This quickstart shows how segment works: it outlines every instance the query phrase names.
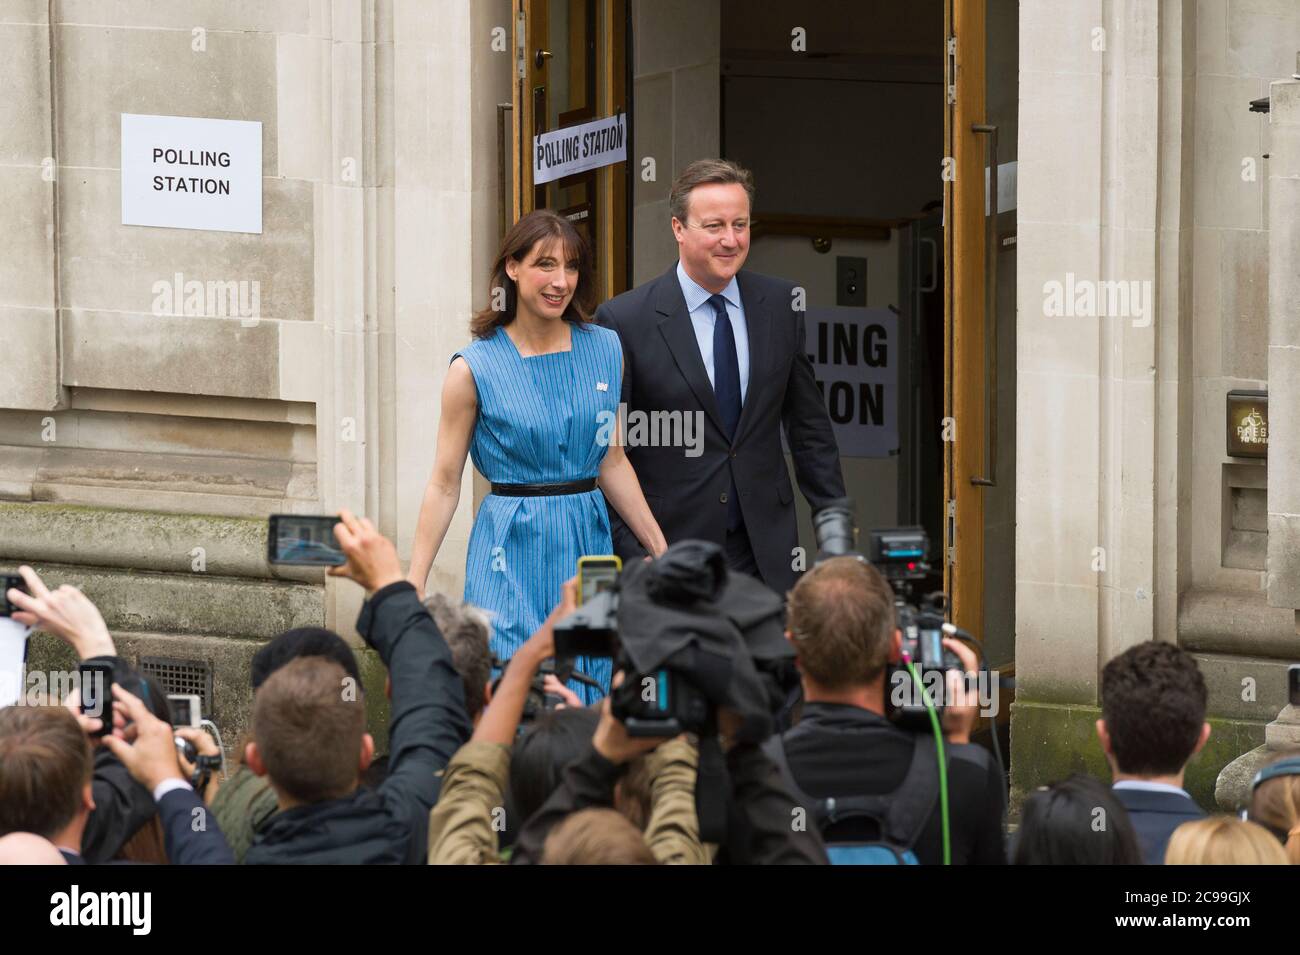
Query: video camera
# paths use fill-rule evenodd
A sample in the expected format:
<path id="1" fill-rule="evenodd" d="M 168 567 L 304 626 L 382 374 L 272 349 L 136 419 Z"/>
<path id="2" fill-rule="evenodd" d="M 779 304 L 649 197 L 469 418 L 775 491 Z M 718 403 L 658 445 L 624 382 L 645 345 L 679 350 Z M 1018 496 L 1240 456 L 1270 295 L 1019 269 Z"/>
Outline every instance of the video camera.
<path id="1" fill-rule="evenodd" d="M 942 592 L 930 594 L 913 604 L 912 591 L 915 582 L 923 579 L 930 573 L 928 535 L 923 527 L 916 526 L 870 531 L 867 557 L 856 551 L 856 533 L 851 500 L 844 499 L 817 512 L 812 519 L 818 546 L 817 564 L 832 557 L 851 556 L 873 565 L 889 583 L 895 595 L 896 623 L 902 635 L 903 658 L 911 660 L 921 681 L 919 688 L 904 664 L 890 664 L 887 670 L 886 711 L 890 719 L 902 728 L 927 731 L 932 727 L 922 693 L 928 691 L 942 720 L 946 671 L 964 669 L 958 657 L 942 645 L 948 600 Z"/>
<path id="2" fill-rule="evenodd" d="M 681 541 L 653 562 L 636 562 L 624 570 L 611 587 L 595 595 L 555 627 L 556 658 L 564 661 L 581 655 L 613 658 L 615 671 L 623 671 L 624 681 L 610 691 L 611 711 L 633 737 L 671 737 L 686 732 L 716 735 L 716 705 L 727 705 L 741 716 L 745 734 L 759 741 L 772 731 L 772 715 L 785 697 L 782 677 L 794 655 L 783 635 L 783 599 L 752 577 L 729 571 L 720 547 L 701 541 Z"/>
<path id="3" fill-rule="evenodd" d="M 623 723 L 631 737 L 673 737 L 685 732 L 705 733 L 712 725 L 713 710 L 707 698 L 695 688 L 683 672 L 665 665 L 643 674 L 633 674 L 630 660 L 622 650 L 618 625 L 619 591 L 616 586 L 598 594 L 555 627 L 556 657 L 562 660 L 571 660 L 580 655 L 615 659 L 614 670 L 625 670 L 624 682 L 610 691 L 612 715 Z"/>

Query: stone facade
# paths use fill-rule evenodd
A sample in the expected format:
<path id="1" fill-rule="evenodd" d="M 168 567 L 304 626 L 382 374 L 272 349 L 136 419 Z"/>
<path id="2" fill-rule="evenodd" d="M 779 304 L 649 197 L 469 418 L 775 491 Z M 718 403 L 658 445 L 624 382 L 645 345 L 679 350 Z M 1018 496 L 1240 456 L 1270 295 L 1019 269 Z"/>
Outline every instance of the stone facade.
<path id="1" fill-rule="evenodd" d="M 213 667 L 215 714 L 231 741 L 246 720 L 248 660 L 262 641 L 290 625 L 328 625 L 351 637 L 362 594 L 354 584 L 266 565 L 265 517 L 276 512 L 318 513 L 345 507 L 370 516 L 406 556 L 433 459 L 440 388 L 451 353 L 468 341 L 468 317 L 487 300 L 486 277 L 498 240 L 496 103 L 510 100 L 511 54 L 493 47 L 493 28 L 511 29 L 509 0 L 467 3 L 406 0 L 180 0 L 166 3 L 24 2 L 0 9 L 0 47 L 9 94 L 0 110 L 8 135 L 0 157 L 0 199 L 9 214 L 0 264 L 0 321 L 8 358 L 0 383 L 0 570 L 30 561 L 50 583 L 77 582 L 101 606 L 123 652 L 196 660 Z M 257 120 L 263 127 L 263 233 L 254 235 L 119 225 L 120 112 Z M 159 314 L 156 282 L 244 282 L 260 291 L 256 318 Z M 459 591 L 472 509 L 458 512 L 429 585 Z M 32 643 L 33 668 L 67 662 L 58 642 L 43 636 Z M 366 660 L 372 700 L 383 701 L 383 669 Z"/>
<path id="2" fill-rule="evenodd" d="M 1226 763 L 1263 742 L 1264 728 L 1285 702 L 1285 664 L 1298 658 L 1295 549 L 1284 542 L 1295 457 L 1288 449 L 1295 427 L 1284 364 L 1294 345 L 1297 226 L 1293 145 L 1277 133 L 1291 84 L 1273 85 L 1274 114 L 1250 113 L 1249 101 L 1269 95 L 1270 82 L 1291 76 L 1300 42 L 1300 9 L 1293 3 L 1149 0 L 1113 4 L 1059 0 L 1021 5 L 1018 328 L 1017 701 L 1012 716 L 1013 795 L 1078 768 L 1106 772 L 1093 731 L 1100 669 L 1108 659 L 1142 639 L 1174 640 L 1197 654 L 1210 686 L 1211 744 L 1189 769 L 1189 790 L 1203 805 L 1212 806 L 1216 776 Z M 1053 317 L 1045 313 L 1045 289 L 1069 273 L 1079 281 L 1136 283 L 1148 292 L 1148 314 Z M 1225 454 L 1225 394 L 1233 388 L 1270 388 L 1271 433 L 1268 465 Z"/>

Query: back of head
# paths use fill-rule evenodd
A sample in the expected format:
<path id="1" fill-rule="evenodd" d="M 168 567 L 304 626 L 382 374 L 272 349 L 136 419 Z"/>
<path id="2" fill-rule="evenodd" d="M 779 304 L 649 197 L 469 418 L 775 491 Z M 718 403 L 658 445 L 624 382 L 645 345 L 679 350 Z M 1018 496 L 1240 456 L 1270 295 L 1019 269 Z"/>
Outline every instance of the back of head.
<path id="1" fill-rule="evenodd" d="M 1170 837 L 1164 861 L 1166 865 L 1288 865 L 1287 856 L 1276 838 L 1259 824 L 1225 815 L 1217 815 L 1181 824 Z"/>
<path id="2" fill-rule="evenodd" d="M 258 690 L 270 675 L 291 661 L 303 657 L 319 657 L 334 661 L 360 686 L 360 673 L 353 651 L 339 635 L 331 630 L 317 627 L 301 627 L 283 632 L 257 651 L 251 662 L 251 684 L 254 691 Z"/>
<path id="3" fill-rule="evenodd" d="M 74 821 L 83 806 L 82 793 L 92 774 L 92 761 L 89 743 L 76 718 L 62 706 L 12 706 L 0 710 L 0 836 L 12 832 L 28 832 L 49 840 Z"/>
<path id="4" fill-rule="evenodd" d="M 566 708 L 548 711 L 539 716 L 514 746 L 510 767 L 510 793 L 516 819 L 522 824 L 538 810 L 558 785 L 565 767 L 585 753 L 590 746 L 600 716 L 594 708 Z"/>
<path id="5" fill-rule="evenodd" d="M 1195 751 L 1205 719 L 1208 690 L 1194 658 L 1174 644 L 1146 640 L 1110 660 L 1103 669 L 1101 680 L 1101 708 L 1117 768 L 1123 773 L 1138 776 L 1170 775 L 1181 772 Z"/>
<path id="6" fill-rule="evenodd" d="M 618 812 L 607 808 L 592 808 L 579 811 L 568 816 L 548 834 L 543 848 L 542 865 L 655 865 L 656 861 L 639 830 Z"/>
<path id="7" fill-rule="evenodd" d="M 1253 790 L 1249 815 L 1251 819 L 1268 829 L 1283 845 L 1290 864 L 1300 865 L 1300 751 L 1282 754 L 1269 765 L 1292 770 L 1261 781 Z"/>
<path id="8" fill-rule="evenodd" d="M 454 666 L 461 677 L 468 715 L 472 721 L 481 713 L 485 705 L 485 687 L 491 675 L 492 658 L 489 646 L 490 624 L 485 614 L 474 606 L 461 602 L 454 602 L 441 593 L 435 593 L 423 601 L 451 650 Z"/>
<path id="9" fill-rule="evenodd" d="M 0 866 L 15 865 L 67 865 L 66 860 L 56 847 L 45 838 L 27 832 L 14 832 L 0 837 Z"/>
<path id="10" fill-rule="evenodd" d="M 1091 776 L 1076 774 L 1063 781 L 1039 789 L 1024 799 L 1013 864 L 1086 865 L 1141 864 L 1143 860 L 1134 828 L 1125 810 L 1106 786 Z"/>
<path id="11" fill-rule="evenodd" d="M 820 687 L 833 690 L 870 683 L 882 673 L 887 662 L 895 626 L 894 596 L 886 581 L 874 567 L 853 557 L 836 557 L 820 563 L 802 577 L 788 596 L 788 625 L 796 650 L 801 671 Z"/>
<path id="12" fill-rule="evenodd" d="M 357 787 L 360 773 L 360 751 L 365 722 L 364 706 L 354 693 L 344 692 L 348 675 L 340 664 L 322 657 L 308 656 L 293 660 L 271 674 L 255 695 L 252 732 L 272 784 L 284 794 L 299 802 L 312 803 L 344 797 Z"/>

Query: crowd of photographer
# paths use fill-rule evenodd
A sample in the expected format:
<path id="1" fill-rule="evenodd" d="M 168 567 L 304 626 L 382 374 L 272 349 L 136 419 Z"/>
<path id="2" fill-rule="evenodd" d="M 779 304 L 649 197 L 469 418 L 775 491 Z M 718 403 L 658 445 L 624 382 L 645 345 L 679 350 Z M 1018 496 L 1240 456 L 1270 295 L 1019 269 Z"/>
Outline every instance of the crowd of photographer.
<path id="1" fill-rule="evenodd" d="M 576 580 L 565 585 L 562 602 L 493 679 L 486 618 L 436 594 L 423 602 L 404 575 L 395 547 L 367 521 L 344 512 L 335 533 L 348 562 L 330 573 L 352 579 L 368 592 L 356 630 L 388 667 L 388 757 L 376 759 L 356 657 L 341 636 L 318 627 L 287 631 L 259 650 L 252 663 L 253 717 L 233 771 L 217 773 L 222 747 L 204 729 L 173 728 L 166 695 L 122 658 L 93 602 L 69 585 L 50 591 L 29 566 L 21 569 L 27 592 L 8 591 L 16 619 L 67 641 L 86 673 L 99 672 L 109 690 L 96 717 L 77 693 L 60 705 L 0 708 L 0 861 L 37 863 L 452 864 L 946 864 L 1300 863 L 1300 758 L 1284 759 L 1260 772 L 1247 819 L 1206 816 L 1182 788 L 1185 765 L 1208 740 L 1205 684 L 1192 658 L 1171 644 L 1143 643 L 1110 660 L 1102 673 L 1099 737 L 1114 785 L 1078 775 L 1026 795 L 1016 831 L 1006 835 L 1007 782 L 1000 755 L 971 740 L 981 716 L 977 680 L 991 676 L 958 630 L 903 604 L 875 566 L 852 555 L 826 558 L 805 574 L 785 601 L 744 575 L 728 572 L 718 547 L 689 541 L 623 571 L 616 588 L 580 605 Z M 611 693 L 587 708 L 568 689 L 566 660 L 604 655 L 616 661 Z M 900 705 L 894 691 L 902 681 L 915 688 L 934 672 L 937 693 Z"/>

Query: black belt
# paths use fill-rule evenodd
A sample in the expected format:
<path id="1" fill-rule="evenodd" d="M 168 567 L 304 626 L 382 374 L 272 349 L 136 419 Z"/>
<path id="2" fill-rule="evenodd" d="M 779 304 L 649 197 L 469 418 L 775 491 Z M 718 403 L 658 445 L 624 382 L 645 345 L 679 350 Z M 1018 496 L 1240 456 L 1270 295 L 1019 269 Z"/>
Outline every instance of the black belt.
<path id="1" fill-rule="evenodd" d="M 504 484 L 492 483 L 490 493 L 501 496 L 524 497 L 568 495 L 594 491 L 597 486 L 597 478 L 592 478 L 571 482 L 552 484 Z"/>

